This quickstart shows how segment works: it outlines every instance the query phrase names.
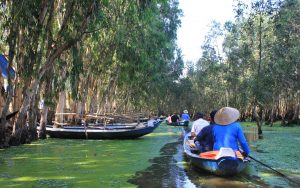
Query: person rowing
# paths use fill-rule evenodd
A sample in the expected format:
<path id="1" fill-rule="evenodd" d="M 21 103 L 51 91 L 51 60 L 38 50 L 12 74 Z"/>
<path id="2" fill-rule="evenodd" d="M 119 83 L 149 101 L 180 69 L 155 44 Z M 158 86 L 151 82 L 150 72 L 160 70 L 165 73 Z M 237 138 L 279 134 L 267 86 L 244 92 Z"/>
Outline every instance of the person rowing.
<path id="1" fill-rule="evenodd" d="M 216 124 L 215 124 L 213 129 L 214 139 L 214 143 L 213 150 L 220 150 L 221 147 L 230 148 L 236 151 L 240 150 L 238 145 L 238 141 L 239 142 L 242 148 L 242 153 L 244 157 L 248 156 L 250 152 L 250 148 L 240 125 L 237 121 L 238 120 L 240 116 L 240 112 L 236 108 L 228 107 L 224 107 L 217 111 L 217 112 L 214 118 Z"/>

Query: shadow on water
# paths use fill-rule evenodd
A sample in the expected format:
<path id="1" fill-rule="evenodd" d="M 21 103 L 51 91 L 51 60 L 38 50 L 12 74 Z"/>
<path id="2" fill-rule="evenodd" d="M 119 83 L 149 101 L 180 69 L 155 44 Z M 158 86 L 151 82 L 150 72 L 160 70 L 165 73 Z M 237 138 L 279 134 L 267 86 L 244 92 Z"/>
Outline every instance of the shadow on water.
<path id="1" fill-rule="evenodd" d="M 134 177 L 132 179 L 128 180 L 128 182 L 134 184 L 139 186 L 137 187 L 176 187 L 180 186 L 180 182 L 184 181 L 185 175 L 185 174 L 184 170 L 177 167 L 176 164 L 178 162 L 174 156 L 177 152 L 177 148 L 180 144 L 181 142 L 177 141 L 179 142 L 170 143 L 165 145 L 161 150 L 161 155 L 151 160 L 152 165 L 145 170 L 137 172 L 136 173 Z"/>

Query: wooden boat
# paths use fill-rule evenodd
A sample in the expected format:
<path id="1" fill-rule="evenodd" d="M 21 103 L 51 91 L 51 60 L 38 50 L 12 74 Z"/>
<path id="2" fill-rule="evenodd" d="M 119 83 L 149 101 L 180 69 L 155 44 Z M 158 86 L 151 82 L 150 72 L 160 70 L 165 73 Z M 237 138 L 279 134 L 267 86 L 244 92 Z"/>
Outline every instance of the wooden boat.
<path id="1" fill-rule="evenodd" d="M 189 121 L 181 121 L 177 122 L 173 122 L 171 123 L 167 122 L 166 121 L 167 125 L 172 126 L 188 126 L 189 125 Z"/>
<path id="2" fill-rule="evenodd" d="M 239 151 L 235 152 L 230 148 L 223 148 L 222 147 L 220 151 L 212 151 L 206 152 L 199 154 L 199 153 L 194 144 L 193 140 L 190 140 L 190 132 L 185 135 L 185 136 L 183 145 L 185 154 L 190 158 L 192 165 L 193 165 L 197 168 L 202 169 L 219 176 L 232 176 L 237 174 L 244 170 L 249 160 L 245 160 Z"/>
<path id="3" fill-rule="evenodd" d="M 79 126 L 64 126 L 61 128 L 55 128 L 52 126 L 46 126 L 46 132 L 50 137 L 57 138 L 80 139 L 132 139 L 137 138 L 143 136 L 152 132 L 157 128 L 161 121 L 153 121 L 149 120 L 151 121 L 140 123 L 128 123 L 120 124 L 122 123 L 114 124 L 108 124 L 104 126 L 97 125 Z"/>

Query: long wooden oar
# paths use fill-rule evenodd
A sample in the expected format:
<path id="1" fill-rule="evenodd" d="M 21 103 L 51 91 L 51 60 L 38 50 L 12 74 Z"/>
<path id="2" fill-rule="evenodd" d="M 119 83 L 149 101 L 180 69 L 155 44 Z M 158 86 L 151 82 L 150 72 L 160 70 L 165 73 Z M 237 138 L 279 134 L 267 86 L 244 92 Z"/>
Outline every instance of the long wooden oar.
<path id="1" fill-rule="evenodd" d="M 292 182 L 297 184 L 300 185 L 300 182 L 294 180 L 290 178 L 286 175 L 274 169 L 268 165 L 263 163 L 263 162 L 260 161 L 251 156 L 247 156 L 250 158 L 260 164 L 272 170 L 278 174 L 279 175 L 287 179 Z"/>
<path id="2" fill-rule="evenodd" d="M 6 116 L 6 120 L 8 120 L 15 116 L 18 112 L 19 111 L 16 111 L 7 115 Z M 2 122 L 0 118 L 0 124 Z"/>
<path id="3" fill-rule="evenodd" d="M 8 120 L 16 115 L 19 111 L 18 110 L 16 111 L 11 113 L 6 116 L 6 120 Z"/>

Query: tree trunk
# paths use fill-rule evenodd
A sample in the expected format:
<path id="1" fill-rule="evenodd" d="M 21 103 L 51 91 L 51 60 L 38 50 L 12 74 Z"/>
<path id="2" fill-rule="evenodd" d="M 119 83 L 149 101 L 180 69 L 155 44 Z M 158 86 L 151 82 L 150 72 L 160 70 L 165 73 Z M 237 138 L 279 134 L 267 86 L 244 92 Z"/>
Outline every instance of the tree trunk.
<path id="1" fill-rule="evenodd" d="M 46 139 L 46 128 L 47 122 L 48 108 L 49 110 L 48 105 L 47 107 L 44 103 L 43 109 L 42 107 L 41 113 L 40 128 L 38 137 L 41 139 Z"/>
<path id="2" fill-rule="evenodd" d="M 5 100 L 4 98 L 5 96 L 3 80 L 2 76 L 0 76 L 0 85 L 1 89 L 0 94 L 0 114 L 2 114 L 3 108 L 5 105 Z M 6 131 L 5 126 L 5 124 L 1 124 L 0 122 L 0 148 L 2 148 L 4 146 L 6 138 L 5 131 Z M 0 66 L 0 70 L 1 72 L 1 68 Z M 2 122 L 2 119 L 1 120 Z"/>
<path id="3" fill-rule="evenodd" d="M 286 104 L 282 110 L 281 108 L 281 125 L 284 126 L 286 125 L 286 121 L 285 120 L 287 112 L 287 109 Z"/>
<path id="4" fill-rule="evenodd" d="M 39 101 L 39 96 L 37 95 L 35 95 L 35 99 L 33 100 L 32 100 L 30 108 L 31 113 L 28 113 L 28 127 L 29 135 L 28 142 L 31 142 L 37 140 L 38 137 L 37 132 L 37 122 L 38 110 L 37 101 Z"/>
<path id="5" fill-rule="evenodd" d="M 300 97 L 296 98 L 296 103 L 294 109 L 294 111 L 292 119 L 292 123 L 296 124 L 300 124 L 299 118 L 300 104 L 300 98 L 299 100 Z"/>
<path id="6" fill-rule="evenodd" d="M 274 122 L 274 118 L 276 113 L 277 106 L 273 106 L 271 111 L 270 118 L 270 127 L 272 127 Z"/>
<path id="7" fill-rule="evenodd" d="M 55 116 L 55 122 L 62 123 L 64 123 L 64 115 L 61 113 L 64 113 L 65 103 L 66 100 L 65 91 L 61 91 L 59 94 L 59 98 L 55 113 L 56 113 Z M 54 124 L 55 127 L 59 127 L 59 125 L 58 124 Z"/>
<path id="8" fill-rule="evenodd" d="M 261 127 L 261 119 L 258 113 L 258 109 L 259 107 L 255 105 L 253 108 L 253 109 L 252 113 L 255 120 L 257 124 L 258 132 L 258 136 L 260 139 L 263 138 L 263 133 Z"/>

